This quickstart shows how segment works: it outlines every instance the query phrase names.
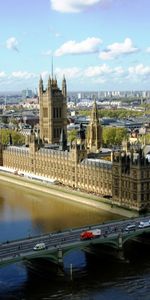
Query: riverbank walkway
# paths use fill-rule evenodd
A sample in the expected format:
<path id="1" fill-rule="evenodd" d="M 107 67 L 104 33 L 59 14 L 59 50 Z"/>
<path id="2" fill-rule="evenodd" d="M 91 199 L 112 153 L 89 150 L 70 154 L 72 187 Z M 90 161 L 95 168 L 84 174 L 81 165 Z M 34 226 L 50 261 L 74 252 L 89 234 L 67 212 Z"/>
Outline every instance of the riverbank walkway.
<path id="1" fill-rule="evenodd" d="M 33 179 L 27 178 L 12 174 L 7 173 L 0 171 L 0 181 L 21 186 L 23 188 L 29 188 L 37 191 L 40 193 L 45 193 L 63 198 L 72 201 L 100 209 L 111 212 L 112 213 L 131 218 L 132 217 L 138 216 L 138 212 L 124 208 L 122 208 L 116 205 L 112 205 L 112 200 L 108 199 L 98 196 L 77 190 L 73 190 L 73 189 L 67 186 L 58 185 L 37 181 Z"/>

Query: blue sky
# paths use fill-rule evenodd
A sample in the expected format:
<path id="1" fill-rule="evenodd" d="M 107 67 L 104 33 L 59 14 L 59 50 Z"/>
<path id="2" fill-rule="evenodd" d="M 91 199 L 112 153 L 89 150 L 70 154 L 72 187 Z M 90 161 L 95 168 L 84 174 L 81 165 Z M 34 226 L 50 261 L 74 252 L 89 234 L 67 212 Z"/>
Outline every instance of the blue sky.
<path id="1" fill-rule="evenodd" d="M 51 74 L 51 62 L 53 56 L 54 72 L 58 80 L 58 84 L 61 86 L 61 81 L 64 73 L 67 80 L 68 91 L 81 91 L 85 90 L 90 91 L 113 90 L 150 90 L 150 19 L 149 15 L 150 7 L 150 0 L 37 0 L 7 0 L 1 1 L 0 8 L 0 91 L 16 91 L 28 88 L 34 89 L 38 87 L 39 76 L 42 75 L 46 87 L 48 74 Z"/>

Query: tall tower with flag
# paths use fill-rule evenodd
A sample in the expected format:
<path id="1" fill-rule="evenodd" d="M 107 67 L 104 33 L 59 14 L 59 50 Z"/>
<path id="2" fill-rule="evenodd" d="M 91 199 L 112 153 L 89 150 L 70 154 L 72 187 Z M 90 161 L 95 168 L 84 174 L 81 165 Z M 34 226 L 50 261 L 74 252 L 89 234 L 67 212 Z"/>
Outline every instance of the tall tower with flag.
<path id="1" fill-rule="evenodd" d="M 63 76 L 62 85 L 62 91 L 58 86 L 56 76 L 54 79 L 53 76 L 53 66 L 52 68 L 52 77 L 49 76 L 46 89 L 44 89 L 42 76 L 40 79 L 39 84 L 39 95 L 40 113 L 39 117 L 40 121 L 40 137 L 44 144 L 45 143 L 54 144 L 59 143 L 62 130 L 63 130 L 64 134 L 67 135 L 67 103 L 66 105 L 67 97 L 67 86 L 65 76 Z"/>

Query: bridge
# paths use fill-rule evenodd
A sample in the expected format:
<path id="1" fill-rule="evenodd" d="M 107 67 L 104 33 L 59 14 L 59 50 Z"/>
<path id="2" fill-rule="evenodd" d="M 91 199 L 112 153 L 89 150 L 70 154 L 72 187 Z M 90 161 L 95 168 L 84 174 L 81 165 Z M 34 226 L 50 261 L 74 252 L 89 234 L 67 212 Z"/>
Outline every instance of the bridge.
<path id="1" fill-rule="evenodd" d="M 25 260 L 33 260 L 39 258 L 46 258 L 52 262 L 58 265 L 63 265 L 63 258 L 67 253 L 76 249 L 83 249 L 83 252 L 88 247 L 103 244 L 110 246 L 114 248 L 118 251 L 122 251 L 124 245 L 128 240 L 136 237 L 141 235 L 146 232 L 150 232 L 150 227 L 140 228 L 139 227 L 140 222 L 145 222 L 150 220 L 150 216 L 141 217 L 135 218 L 116 221 L 94 225 L 71 229 L 66 230 L 59 232 L 53 232 L 33 237 L 28 237 L 28 238 L 5 242 L 0 244 L 0 266 L 1 266 Z M 80 236 L 81 232 L 91 229 L 95 229 L 97 228 L 101 229 L 101 233 L 100 237 L 94 239 L 86 240 L 80 240 Z M 33 249 L 36 244 L 41 242 L 45 242 L 46 248 L 42 250 L 35 250 Z M 127 225 L 133 225 L 136 227 L 132 230 L 127 230 Z"/>

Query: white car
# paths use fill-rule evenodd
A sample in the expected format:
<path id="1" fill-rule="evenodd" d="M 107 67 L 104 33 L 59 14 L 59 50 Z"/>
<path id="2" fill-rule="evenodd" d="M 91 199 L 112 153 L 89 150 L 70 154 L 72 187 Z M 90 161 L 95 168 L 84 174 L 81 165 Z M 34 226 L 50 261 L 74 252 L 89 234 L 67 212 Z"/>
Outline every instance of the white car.
<path id="1" fill-rule="evenodd" d="M 150 222 L 148 221 L 144 221 L 146 222 L 140 222 L 139 226 L 137 227 L 142 228 L 150 227 Z"/>
<path id="2" fill-rule="evenodd" d="M 34 246 L 33 250 L 42 250 L 46 249 L 45 243 L 41 242 L 43 243 L 39 243 Z"/>
<path id="3" fill-rule="evenodd" d="M 127 225 L 125 229 L 125 231 L 131 231 L 136 229 L 136 225 L 134 224 L 130 224 L 132 225 Z"/>

